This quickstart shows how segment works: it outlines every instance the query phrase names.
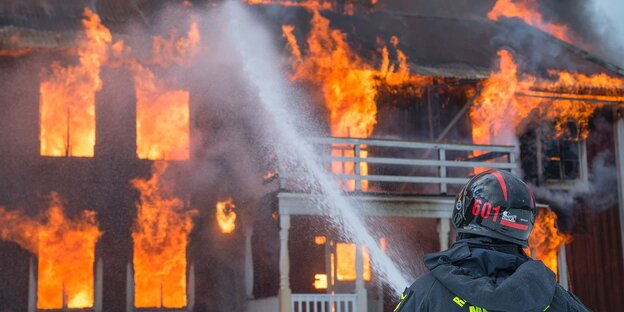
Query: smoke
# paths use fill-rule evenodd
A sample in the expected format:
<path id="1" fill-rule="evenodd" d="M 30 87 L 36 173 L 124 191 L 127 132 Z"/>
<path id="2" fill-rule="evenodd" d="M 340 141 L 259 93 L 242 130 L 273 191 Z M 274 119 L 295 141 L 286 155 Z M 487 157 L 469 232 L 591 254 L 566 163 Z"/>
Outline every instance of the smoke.
<path id="1" fill-rule="evenodd" d="M 594 0 L 588 2 L 587 7 L 590 16 L 590 20 L 594 30 L 601 40 L 602 47 L 600 47 L 598 52 L 602 52 L 605 58 L 619 66 L 624 66 L 624 60 L 621 55 L 621 52 L 624 47 L 624 20 L 620 17 L 624 16 L 624 2 L 617 0 Z"/>
<path id="2" fill-rule="evenodd" d="M 617 183 L 617 178 L 616 171 L 613 165 L 608 163 L 608 159 L 612 156 L 610 151 L 604 151 L 597 155 L 592 162 L 588 179 L 584 181 L 579 181 L 562 191 L 542 186 L 530 185 L 538 201 L 545 202 L 556 207 L 560 210 L 570 212 L 575 209 L 580 207 L 585 202 L 591 203 L 591 208 L 598 210 L 603 210 L 608 208 L 617 203 L 617 194 L 614 187 Z"/>

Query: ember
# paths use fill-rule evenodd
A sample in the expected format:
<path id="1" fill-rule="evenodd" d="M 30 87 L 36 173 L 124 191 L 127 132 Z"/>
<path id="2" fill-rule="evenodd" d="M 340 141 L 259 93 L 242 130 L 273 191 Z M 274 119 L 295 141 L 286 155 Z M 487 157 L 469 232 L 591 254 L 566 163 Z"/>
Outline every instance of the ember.
<path id="1" fill-rule="evenodd" d="M 37 308 L 42 309 L 85 308 L 92 308 L 94 301 L 94 282 L 93 267 L 95 259 L 95 246 L 101 234 L 98 228 L 95 212 L 89 211 L 83 211 L 81 218 L 71 219 L 65 215 L 62 203 L 58 194 L 52 193 L 48 211 L 42 217 L 35 219 L 27 216 L 18 211 L 7 211 L 0 207 L 0 236 L 3 240 L 14 241 L 24 248 L 36 254 L 38 258 Z"/>

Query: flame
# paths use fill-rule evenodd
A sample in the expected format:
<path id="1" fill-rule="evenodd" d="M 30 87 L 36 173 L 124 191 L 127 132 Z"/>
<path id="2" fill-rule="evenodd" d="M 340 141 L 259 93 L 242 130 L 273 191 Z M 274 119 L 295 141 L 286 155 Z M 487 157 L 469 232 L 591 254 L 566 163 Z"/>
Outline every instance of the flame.
<path id="1" fill-rule="evenodd" d="M 518 18 L 522 20 L 527 24 L 532 26 L 552 35 L 560 40 L 572 43 L 567 26 L 546 22 L 539 10 L 537 0 L 497 0 L 497 2 L 488 14 L 489 19 L 497 21 L 502 17 L 513 18 Z"/>
<path id="2" fill-rule="evenodd" d="M 52 63 L 51 72 L 40 84 L 40 150 L 42 156 L 69 156 L 92 157 L 94 153 L 95 137 L 95 94 L 102 88 L 102 83 L 99 77 L 100 67 L 107 59 L 108 48 L 112 40 L 109 30 L 101 24 L 99 17 L 88 9 L 85 9 L 83 23 L 86 37 L 78 43 L 78 51 L 79 61 L 77 65 L 64 67 L 58 62 Z"/>
<path id="3" fill-rule="evenodd" d="M 161 178 L 169 164 L 165 162 L 154 162 L 152 169 L 152 177 L 148 179 L 133 179 L 132 184 L 140 193 L 140 201 L 136 204 L 137 214 L 132 235 L 134 246 L 134 252 L 135 306 L 139 308 L 148 307 L 156 307 L 179 308 L 186 306 L 186 271 L 187 267 L 186 250 L 191 230 L 193 225 L 191 218 L 194 211 L 185 211 L 185 206 L 182 200 L 170 194 L 171 182 Z"/>
<path id="4" fill-rule="evenodd" d="M 140 159 L 163 160 L 185 160 L 190 158 L 189 142 L 190 138 L 189 92 L 185 90 L 172 90 L 166 86 L 168 82 L 157 78 L 151 70 L 135 61 L 128 62 L 128 65 L 134 73 L 134 78 L 137 101 L 137 154 Z M 192 22 L 186 37 L 177 38 L 175 30 L 171 31 L 169 38 L 165 38 L 158 36 L 154 37 L 151 63 L 167 68 L 173 64 L 189 66 L 192 59 L 199 50 L 201 36 L 196 22 Z"/>
<path id="5" fill-rule="evenodd" d="M 557 215 L 549 209 L 540 209 L 538 212 L 534 227 L 529 240 L 530 250 L 535 252 L 535 258 L 540 260 L 557 275 L 558 273 L 558 252 L 561 246 L 571 241 L 571 237 L 560 232 L 557 227 Z"/>
<path id="6" fill-rule="evenodd" d="M 312 9 L 311 29 L 307 39 L 308 52 L 303 54 L 294 35 L 294 25 L 282 25 L 282 31 L 291 52 L 291 60 L 293 71 L 291 78 L 294 81 L 308 82 L 320 88 L 329 115 L 330 131 L 333 137 L 367 138 L 372 134 L 376 122 L 377 108 L 375 100 L 378 92 L 377 88 L 382 82 L 389 85 L 412 84 L 425 84 L 431 82 L 430 78 L 410 74 L 406 56 L 401 50 L 397 49 L 399 66 L 391 64 L 386 46 L 382 51 L 382 61 L 379 68 L 375 68 L 364 61 L 358 55 L 346 42 L 346 35 L 338 30 L 330 28 L 329 20 L 321 16 L 318 9 Z M 340 174 L 355 174 L 354 162 L 332 162 L 332 172 Z M 354 157 L 353 147 L 336 144 L 332 150 L 332 156 L 347 157 Z M 360 162 L 360 175 L 364 176 L 368 175 L 368 165 L 364 162 Z M 355 180 L 346 181 L 345 188 L 352 191 L 355 189 Z M 360 157 L 367 158 L 367 152 L 364 145 Z M 398 38 L 392 37 L 391 42 L 396 48 L 398 44 Z M 362 181 L 362 190 L 367 190 L 367 181 Z"/>
<path id="7" fill-rule="evenodd" d="M 336 270 L 336 277 L 338 281 L 356 281 L 356 245 L 351 243 L 336 243 L 336 259 L 337 263 Z M 370 281 L 371 277 L 370 254 L 367 248 L 363 248 L 362 252 L 363 264 L 363 279 L 366 281 Z"/>
<path id="8" fill-rule="evenodd" d="M 318 235 L 319 236 L 315 236 L 314 240 L 316 245 L 325 245 L 327 241 L 327 240 L 326 236 Z"/>
<path id="9" fill-rule="evenodd" d="M 588 75 L 552 70 L 548 72 L 549 79 L 538 78 L 530 75 L 519 73 L 518 67 L 509 51 L 502 50 L 498 52 L 500 59 L 499 69 L 493 72 L 488 79 L 484 82 L 482 92 L 471 109 L 470 114 L 472 125 L 472 136 L 474 144 L 491 144 L 514 145 L 515 131 L 531 114 L 536 113 L 539 118 L 556 121 L 557 136 L 563 134 L 566 121 L 575 120 L 579 126 L 579 138 L 585 138 L 588 134 L 588 121 L 595 110 L 604 104 L 592 103 L 591 100 L 603 100 L 624 101 L 624 97 L 618 94 L 624 87 L 624 80 L 608 76 L 604 74 Z M 552 99 L 556 97 L 565 97 L 567 93 L 572 98 L 582 99 L 579 101 Z M 593 95 L 594 91 L 606 93 L 603 95 Z M 593 94 L 575 94 L 579 92 L 589 92 Z"/>
<path id="10" fill-rule="evenodd" d="M 19 57 L 27 54 L 33 51 L 29 48 L 19 48 L 17 49 L 6 50 L 0 49 L 0 56 Z"/>
<path id="11" fill-rule="evenodd" d="M 247 4 L 248 3 L 252 5 L 271 5 L 269 4 L 278 5 L 289 7 L 301 7 L 305 8 L 309 10 L 335 10 L 335 6 L 333 2 L 329 1 L 305 0 L 301 1 L 281 0 L 247 0 Z"/>
<path id="12" fill-rule="evenodd" d="M 165 82 L 157 78 L 150 69 L 135 63 L 133 67 L 135 73 L 134 78 L 137 103 L 137 154 L 140 159 L 163 160 L 188 160 L 190 155 L 189 146 L 190 135 L 189 120 L 189 92 L 184 90 L 168 90 Z"/>
<path id="13" fill-rule="evenodd" d="M 314 281 L 313 285 L 315 289 L 327 289 L 328 287 L 328 283 L 327 274 L 315 274 L 314 277 Z"/>
<path id="14" fill-rule="evenodd" d="M 235 230 L 236 226 L 236 221 L 237 215 L 234 210 L 236 206 L 231 198 L 225 199 L 227 200 L 217 202 L 216 207 L 216 219 L 222 233 L 227 234 L 231 233 Z"/>
<path id="15" fill-rule="evenodd" d="M 49 208 L 43 216 L 37 219 L 29 217 L 18 211 L 7 211 L 0 206 L 0 238 L 18 243 L 22 247 L 38 255 L 37 308 L 42 309 L 83 308 L 89 308 L 93 306 L 94 298 L 94 280 L 93 267 L 95 259 L 95 246 L 101 234 L 98 228 L 95 211 L 83 211 L 81 218 L 69 219 L 65 214 L 61 200 L 57 193 L 52 193 Z"/>
<path id="16" fill-rule="evenodd" d="M 152 51 L 152 63 L 159 65 L 163 67 L 167 67 L 173 64 L 189 66 L 192 60 L 192 56 L 198 54 L 201 37 L 198 26 L 196 22 L 192 22 L 186 37 L 177 38 L 177 32 L 174 28 L 169 34 L 169 38 L 164 38 L 160 36 L 156 36 L 153 38 Z"/>

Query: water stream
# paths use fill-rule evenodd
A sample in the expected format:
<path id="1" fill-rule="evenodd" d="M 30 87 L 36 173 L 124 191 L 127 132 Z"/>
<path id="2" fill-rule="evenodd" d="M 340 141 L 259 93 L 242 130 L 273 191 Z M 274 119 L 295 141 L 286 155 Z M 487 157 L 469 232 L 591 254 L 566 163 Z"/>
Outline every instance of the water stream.
<path id="1" fill-rule="evenodd" d="M 230 1 L 225 4 L 223 9 L 228 23 L 226 32 L 242 62 L 242 70 L 250 85 L 258 95 L 259 107 L 268 117 L 277 134 L 278 158 L 282 161 L 293 161 L 298 163 L 306 174 L 299 178 L 302 183 L 307 184 L 307 189 L 319 189 L 321 202 L 329 217 L 340 224 L 345 236 L 368 247 L 371 255 L 372 266 L 376 273 L 399 294 L 408 284 L 408 280 L 398 267 L 381 249 L 377 241 L 369 232 L 363 218 L 358 212 L 355 205 L 364 205 L 344 195 L 336 181 L 327 171 L 318 158 L 320 153 L 316 152 L 313 146 L 299 133 L 306 121 L 293 108 L 300 99 L 280 67 L 280 56 L 275 47 L 275 40 L 255 18 L 246 6 L 237 1 Z"/>

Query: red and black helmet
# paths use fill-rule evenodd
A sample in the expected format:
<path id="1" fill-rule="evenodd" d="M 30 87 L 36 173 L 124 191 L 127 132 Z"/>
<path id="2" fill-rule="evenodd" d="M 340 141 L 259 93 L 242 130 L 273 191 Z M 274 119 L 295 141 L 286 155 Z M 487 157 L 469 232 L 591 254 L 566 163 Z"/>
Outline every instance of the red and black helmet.
<path id="1" fill-rule="evenodd" d="M 457 196 L 451 220 L 459 233 L 468 233 L 495 238 L 528 247 L 528 239 L 534 225 L 536 214 L 536 207 L 534 198 L 531 191 L 525 183 L 507 171 L 488 170 L 473 177 Z"/>

